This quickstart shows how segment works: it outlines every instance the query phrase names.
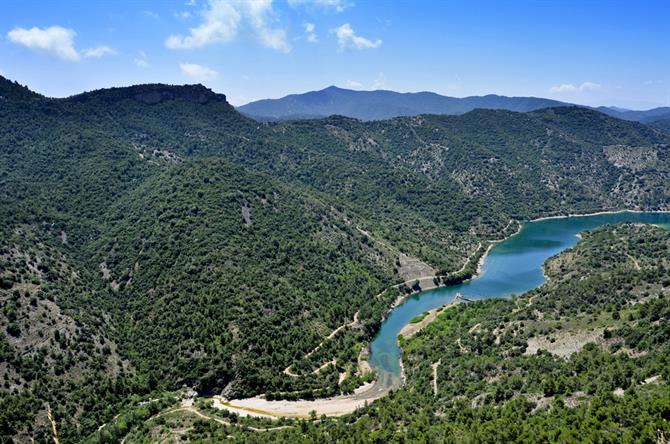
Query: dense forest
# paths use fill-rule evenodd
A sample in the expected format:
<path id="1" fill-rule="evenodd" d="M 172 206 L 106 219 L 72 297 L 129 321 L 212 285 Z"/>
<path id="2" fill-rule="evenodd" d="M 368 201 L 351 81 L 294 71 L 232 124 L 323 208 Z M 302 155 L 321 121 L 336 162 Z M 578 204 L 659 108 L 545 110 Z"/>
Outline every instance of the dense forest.
<path id="1" fill-rule="evenodd" d="M 349 391 L 371 375 L 355 374 L 357 359 L 400 291 L 390 287 L 406 280 L 401 257 L 415 258 L 452 279 L 467 278 L 487 242 L 508 234 L 510 223 L 544 215 L 618 208 L 668 209 L 669 136 L 642 124 L 617 120 L 592 110 L 566 107 L 523 113 L 479 109 L 460 116 L 419 116 L 367 123 L 343 117 L 279 123 L 258 123 L 239 114 L 219 95 L 201 86 L 145 85 L 96 91 L 62 99 L 45 98 L 0 77 L 0 300 L 3 315 L 0 319 L 0 432 L 3 441 L 50 440 L 50 410 L 64 442 L 77 442 L 129 406 L 187 387 L 204 394 L 296 396 L 325 395 Z M 337 335 L 310 354 L 330 333 L 343 326 Z M 315 373 L 314 369 L 334 359 L 337 364 Z"/>
<path id="2" fill-rule="evenodd" d="M 444 310 L 435 321 L 410 339 L 401 341 L 407 377 L 406 386 L 343 419 L 298 420 L 270 423 L 233 416 L 202 403 L 198 408 L 207 415 L 201 418 L 172 407 L 160 415 L 136 423 L 125 442 L 140 442 L 179 437 L 174 430 L 187 430 L 181 439 L 191 442 L 217 442 L 227 439 L 238 442 L 359 442 L 363 443 L 444 442 L 661 442 L 670 435 L 670 392 L 667 383 L 670 377 L 670 232 L 656 227 L 633 225 L 605 226 L 587 234 L 577 247 L 551 259 L 545 267 L 551 280 L 542 287 L 510 300 L 487 300 L 458 305 Z"/>

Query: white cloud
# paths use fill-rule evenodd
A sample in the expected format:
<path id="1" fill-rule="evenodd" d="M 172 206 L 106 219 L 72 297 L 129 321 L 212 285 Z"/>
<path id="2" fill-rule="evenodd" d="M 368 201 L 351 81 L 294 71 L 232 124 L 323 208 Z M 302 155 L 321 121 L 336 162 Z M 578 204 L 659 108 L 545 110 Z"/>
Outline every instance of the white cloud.
<path id="1" fill-rule="evenodd" d="M 359 49 L 364 49 L 377 48 L 381 46 L 383 40 L 379 39 L 373 41 L 357 35 L 349 24 L 347 23 L 333 30 L 337 35 L 340 51 L 348 47 L 353 47 Z"/>
<path id="2" fill-rule="evenodd" d="M 180 12 L 176 12 L 174 15 L 176 18 L 184 20 L 189 19 L 191 16 L 192 15 L 190 11 L 182 11 Z"/>
<path id="3" fill-rule="evenodd" d="M 327 8 L 334 8 L 337 12 L 341 12 L 345 9 L 350 6 L 350 3 L 345 0 L 288 0 L 288 4 L 292 7 L 305 6 L 315 6 Z"/>
<path id="4" fill-rule="evenodd" d="M 358 89 L 362 88 L 363 86 L 361 82 L 351 80 L 347 80 L 346 84 L 349 88 Z"/>
<path id="5" fill-rule="evenodd" d="M 100 47 L 86 49 L 82 51 L 83 56 L 85 57 L 100 58 L 106 55 L 114 55 L 118 53 L 113 49 L 108 46 L 98 46 Z"/>
<path id="6" fill-rule="evenodd" d="M 291 48 L 288 42 L 286 30 L 280 29 L 272 29 L 263 27 L 257 30 L 259 40 L 263 46 L 286 53 L 290 52 Z"/>
<path id="7" fill-rule="evenodd" d="M 315 32 L 315 25 L 309 22 L 304 24 L 305 32 L 307 36 L 307 41 L 311 43 L 315 43 L 318 42 L 318 38 Z"/>
<path id="8" fill-rule="evenodd" d="M 107 46 L 102 46 L 86 49 L 80 52 L 75 48 L 74 41 L 76 34 L 74 30 L 61 27 L 62 26 L 52 26 L 44 29 L 36 27 L 28 29 L 18 27 L 11 30 L 7 35 L 11 42 L 17 44 L 27 47 L 33 50 L 50 54 L 67 61 L 78 61 L 83 57 L 90 57 L 99 58 L 105 55 L 116 54 L 116 51 Z"/>
<path id="9" fill-rule="evenodd" d="M 596 83 L 590 82 L 585 82 L 580 85 L 576 86 L 573 84 L 563 84 L 556 86 L 551 87 L 548 92 L 555 93 L 575 93 L 589 91 L 596 91 L 600 89 L 601 85 Z"/>
<path id="10" fill-rule="evenodd" d="M 31 49 L 50 53 L 64 60 L 72 61 L 76 61 L 80 59 L 80 55 L 74 46 L 74 38 L 76 34 L 74 30 L 65 28 L 58 26 L 53 26 L 43 29 L 35 27 L 29 29 L 19 28 L 15 28 L 8 33 L 8 37 L 11 42 L 25 46 Z"/>
<path id="11" fill-rule="evenodd" d="M 180 64 L 180 68 L 182 72 L 189 77 L 197 81 L 205 81 L 212 80 L 218 76 L 218 72 L 206 66 L 202 65 L 189 63 Z"/>
<path id="12" fill-rule="evenodd" d="M 166 39 L 165 44 L 169 49 L 188 49 L 199 48 L 211 44 L 228 42 L 235 38 L 242 27 L 247 27 L 254 33 L 262 45 L 286 53 L 290 51 L 286 30 L 269 26 L 268 22 L 272 20 L 274 13 L 272 6 L 272 0 L 209 0 L 208 5 L 200 13 L 203 22 L 198 26 L 190 29 L 188 35 L 171 35 Z"/>

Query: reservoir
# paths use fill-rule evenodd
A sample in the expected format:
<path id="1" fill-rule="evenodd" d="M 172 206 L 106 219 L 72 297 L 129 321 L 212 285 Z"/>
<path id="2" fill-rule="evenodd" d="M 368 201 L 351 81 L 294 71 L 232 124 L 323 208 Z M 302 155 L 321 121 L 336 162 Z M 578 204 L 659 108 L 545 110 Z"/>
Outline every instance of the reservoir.
<path id="1" fill-rule="evenodd" d="M 654 224 L 670 229 L 670 213 L 650 212 L 625 212 L 544 219 L 524 223 L 519 233 L 494 246 L 484 260 L 482 271 L 478 276 L 467 282 L 461 284 L 419 293 L 410 297 L 390 313 L 371 342 L 370 364 L 377 374 L 377 381 L 387 387 L 396 387 L 401 384 L 400 351 L 397 340 L 397 336 L 402 328 L 413 318 L 422 313 L 452 302 L 458 293 L 471 300 L 495 298 L 506 298 L 524 293 L 541 285 L 546 281 L 541 267 L 547 259 L 577 244 L 579 232 L 593 229 L 606 224 L 614 224 L 628 222 Z"/>

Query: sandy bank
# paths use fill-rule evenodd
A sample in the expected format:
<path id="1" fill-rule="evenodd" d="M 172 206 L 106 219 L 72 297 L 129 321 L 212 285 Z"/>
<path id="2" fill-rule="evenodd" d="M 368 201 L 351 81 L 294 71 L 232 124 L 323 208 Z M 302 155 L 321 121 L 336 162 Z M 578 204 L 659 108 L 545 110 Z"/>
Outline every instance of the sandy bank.
<path id="1" fill-rule="evenodd" d="M 290 401 L 286 400 L 274 400 L 270 401 L 260 396 L 250 398 L 231 400 L 226 400 L 220 397 L 215 397 L 215 407 L 229 410 L 242 415 L 271 418 L 291 417 L 300 418 L 306 418 L 310 416 L 310 412 L 315 411 L 317 415 L 340 416 L 351 413 L 368 403 L 380 398 L 388 393 L 390 386 L 376 381 L 372 383 L 368 383 L 355 390 L 354 394 L 319 399 Z"/>

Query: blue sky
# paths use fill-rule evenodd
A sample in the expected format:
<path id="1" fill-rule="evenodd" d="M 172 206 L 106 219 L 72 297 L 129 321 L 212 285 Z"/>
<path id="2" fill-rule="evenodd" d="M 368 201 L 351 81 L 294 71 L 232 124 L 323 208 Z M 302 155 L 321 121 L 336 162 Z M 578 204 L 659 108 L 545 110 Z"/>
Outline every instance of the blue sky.
<path id="1" fill-rule="evenodd" d="M 611 105 L 639 109 L 670 104 L 670 0 L 555 1 L 347 0 L 284 0 L 56 1 L 0 0 L 0 73 L 48 96 L 60 97 L 96 88 L 154 82 L 178 84 L 200 82 L 225 95 L 235 106 L 262 98 L 273 98 L 335 85 L 355 89 L 390 89 L 398 91 L 431 91 L 457 97 L 492 93 L 523 96 L 532 95 L 591 105 Z"/>

